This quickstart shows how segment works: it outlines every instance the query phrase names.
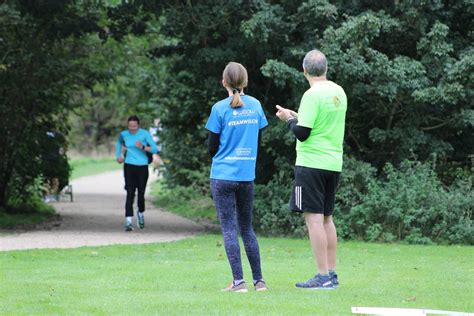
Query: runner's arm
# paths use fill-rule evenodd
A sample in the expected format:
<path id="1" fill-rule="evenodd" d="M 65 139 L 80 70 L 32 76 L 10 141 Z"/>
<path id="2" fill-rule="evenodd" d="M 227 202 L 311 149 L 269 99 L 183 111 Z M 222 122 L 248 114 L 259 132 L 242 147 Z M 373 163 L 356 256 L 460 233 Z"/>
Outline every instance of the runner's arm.
<path id="1" fill-rule="evenodd" d="M 159 154 L 159 152 L 155 142 L 154 141 L 151 135 L 147 130 L 145 136 L 146 137 L 146 141 L 148 145 L 150 148 L 150 152 L 153 154 Z"/>
<path id="2" fill-rule="evenodd" d="M 122 146 L 124 143 L 123 136 L 120 134 L 117 140 L 116 145 L 116 159 L 118 160 L 122 155 Z"/>

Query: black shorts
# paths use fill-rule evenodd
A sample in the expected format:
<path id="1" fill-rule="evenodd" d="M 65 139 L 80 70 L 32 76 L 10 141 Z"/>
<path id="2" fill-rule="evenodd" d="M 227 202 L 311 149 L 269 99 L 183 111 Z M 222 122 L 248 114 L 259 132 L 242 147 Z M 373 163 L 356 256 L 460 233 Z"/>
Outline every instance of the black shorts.
<path id="1" fill-rule="evenodd" d="M 313 168 L 299 166 L 295 166 L 295 178 L 292 191 L 290 203 L 290 208 L 292 211 L 324 214 L 324 216 L 329 216 L 333 214 L 335 202 L 335 195 L 339 181 L 340 176 L 340 172 L 331 171 Z"/>

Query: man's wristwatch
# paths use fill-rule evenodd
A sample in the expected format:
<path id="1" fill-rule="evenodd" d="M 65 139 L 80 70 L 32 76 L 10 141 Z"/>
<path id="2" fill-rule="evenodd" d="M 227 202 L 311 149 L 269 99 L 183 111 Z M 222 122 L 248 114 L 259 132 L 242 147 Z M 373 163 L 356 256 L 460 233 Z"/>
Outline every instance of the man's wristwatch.
<path id="1" fill-rule="evenodd" d="M 292 120 L 297 119 L 295 117 L 291 116 L 289 116 L 286 121 L 287 123 Z"/>

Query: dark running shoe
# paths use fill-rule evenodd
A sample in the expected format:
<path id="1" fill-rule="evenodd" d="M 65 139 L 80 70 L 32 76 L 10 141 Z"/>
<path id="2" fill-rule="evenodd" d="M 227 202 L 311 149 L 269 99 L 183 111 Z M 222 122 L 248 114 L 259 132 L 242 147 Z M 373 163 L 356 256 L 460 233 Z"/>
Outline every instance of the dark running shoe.
<path id="1" fill-rule="evenodd" d="M 324 277 L 319 274 L 316 275 L 316 276 L 312 278 L 305 282 L 297 283 L 296 282 L 296 287 L 298 288 L 311 289 L 319 289 L 330 290 L 334 289 L 333 283 L 332 283 L 330 278 L 328 277 Z"/>
<path id="2" fill-rule="evenodd" d="M 141 212 L 137 212 L 137 215 L 138 225 L 140 229 L 143 229 L 145 226 L 144 214 Z"/>
<path id="3" fill-rule="evenodd" d="M 126 223 L 125 227 L 125 231 L 133 231 L 133 227 L 132 223 Z"/>
<path id="4" fill-rule="evenodd" d="M 336 273 L 330 273 L 330 278 L 334 288 L 338 288 L 339 286 L 338 277 Z"/>

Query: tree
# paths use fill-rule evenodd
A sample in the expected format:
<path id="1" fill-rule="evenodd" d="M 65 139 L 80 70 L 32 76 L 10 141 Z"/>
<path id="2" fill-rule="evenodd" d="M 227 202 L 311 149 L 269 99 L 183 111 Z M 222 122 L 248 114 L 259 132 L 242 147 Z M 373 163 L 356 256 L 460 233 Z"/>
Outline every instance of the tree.
<path id="1" fill-rule="evenodd" d="M 97 82 L 91 89 L 82 90 L 74 98 L 83 105 L 79 108 L 74 110 L 70 117 L 71 127 L 69 138 L 72 147 L 76 150 L 88 153 L 92 151 L 102 151 L 111 149 L 111 143 L 116 140 L 118 134 L 124 127 L 128 116 L 135 114 L 139 116 L 142 126 L 149 126 L 157 116 L 156 112 L 160 102 L 155 97 L 155 91 L 160 88 L 157 79 L 160 75 L 162 61 L 151 59 L 147 56 L 148 49 L 156 40 L 156 36 L 138 36 L 128 35 L 118 41 L 112 38 L 103 43 L 95 36 L 91 36 L 86 40 L 93 45 L 101 45 L 102 52 L 89 58 L 97 60 L 100 68 L 107 69 L 109 80 Z"/>
<path id="2" fill-rule="evenodd" d="M 153 13 L 162 19 L 161 33 L 170 40 L 157 46 L 152 52 L 156 58 L 174 58 L 167 76 L 167 85 L 158 91 L 158 98 L 163 101 L 159 109 L 164 127 L 164 140 L 169 158 L 169 179 L 171 183 L 189 185 L 200 171 L 205 175 L 209 162 L 204 149 L 206 137 L 204 126 L 212 104 L 225 94 L 219 83 L 222 70 L 228 61 L 235 60 L 243 63 L 249 71 L 249 93 L 261 100 L 269 118 L 273 117 L 275 104 L 282 104 L 297 109 L 302 92 L 308 88 L 302 75 L 301 61 L 306 51 L 316 47 L 326 53 L 329 61 L 329 78 L 342 85 L 348 94 L 349 106 L 346 134 L 346 152 L 381 168 L 387 161 L 396 164 L 407 158 L 431 159 L 435 156 L 445 162 L 457 161 L 466 166 L 473 151 L 473 109 L 470 101 L 473 93 L 473 74 L 472 21 L 473 5 L 470 1 L 421 3 L 414 1 L 338 1 L 331 3 L 325 0 L 297 1 L 254 1 L 223 2 L 219 7 L 212 1 L 166 1 L 158 3 L 135 2 L 143 11 Z M 263 145 L 266 154 L 258 165 L 258 178 L 261 183 L 267 183 L 279 168 L 274 162 L 292 164 L 294 157 L 293 148 L 286 146 L 292 139 L 278 123 L 270 119 L 270 126 L 265 132 Z"/>
<path id="3" fill-rule="evenodd" d="M 0 129 L 2 136 L 0 140 L 0 208 L 4 208 L 13 199 L 26 200 L 30 198 L 27 188 L 35 183 L 44 170 L 45 154 L 42 147 L 50 132 L 67 135 L 68 127 L 66 123 L 69 110 L 76 106 L 71 96 L 75 90 L 92 85 L 97 80 L 105 76 L 88 63 L 88 55 L 94 52 L 94 47 L 83 45 L 82 36 L 90 32 L 103 34 L 104 30 L 99 26 L 100 16 L 97 6 L 71 1 L 24 1 L 7 1 L 0 4 L 0 113 L 1 120 Z"/>

